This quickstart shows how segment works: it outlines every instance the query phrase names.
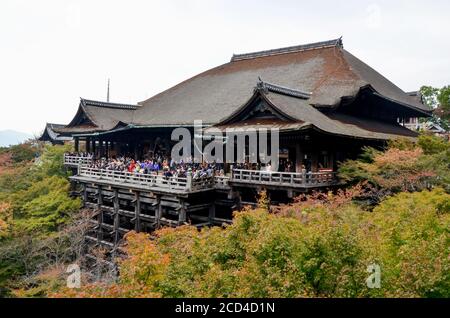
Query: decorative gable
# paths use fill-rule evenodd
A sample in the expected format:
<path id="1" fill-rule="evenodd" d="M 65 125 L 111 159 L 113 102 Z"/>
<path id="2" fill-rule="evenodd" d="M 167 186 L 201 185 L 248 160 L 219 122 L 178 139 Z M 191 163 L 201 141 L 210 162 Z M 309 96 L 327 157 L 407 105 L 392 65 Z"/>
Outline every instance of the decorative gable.
<path id="1" fill-rule="evenodd" d="M 284 113 L 272 104 L 266 96 L 270 93 L 285 95 L 296 98 L 307 100 L 311 94 L 281 86 L 265 82 L 263 82 L 260 77 L 254 89 L 254 94 L 250 99 L 233 114 L 218 124 L 218 125 L 229 124 L 246 121 L 253 119 L 274 120 L 279 120 L 289 122 L 298 121 Z"/>

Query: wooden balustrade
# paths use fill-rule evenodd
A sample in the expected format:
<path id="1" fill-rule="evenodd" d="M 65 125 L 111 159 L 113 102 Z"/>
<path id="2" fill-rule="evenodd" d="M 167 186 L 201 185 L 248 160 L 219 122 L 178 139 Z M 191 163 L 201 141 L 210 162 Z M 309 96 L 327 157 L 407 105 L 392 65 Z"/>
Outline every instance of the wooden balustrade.
<path id="1" fill-rule="evenodd" d="M 166 177 L 162 175 L 132 173 L 125 171 L 118 171 L 94 168 L 90 168 L 86 165 L 79 163 L 78 176 L 87 177 L 100 180 L 107 180 L 121 184 L 127 184 L 139 186 L 146 188 L 156 188 L 189 192 L 215 188 L 220 189 L 229 189 L 229 183 L 244 183 L 258 185 L 266 185 L 283 187 L 300 188 L 322 187 L 336 184 L 337 181 L 335 172 L 305 172 L 301 173 L 281 172 L 275 172 L 252 170 L 233 169 L 231 177 L 222 176 L 194 179 L 191 173 L 185 177 Z"/>
<path id="2" fill-rule="evenodd" d="M 188 175 L 187 177 L 168 177 L 160 175 L 133 173 L 125 171 L 117 171 L 104 169 L 92 168 L 83 165 L 79 165 L 78 176 L 87 177 L 100 180 L 106 180 L 121 184 L 127 184 L 145 187 L 146 188 L 156 188 L 169 190 L 188 191 L 195 191 L 207 189 L 212 189 L 214 186 L 214 177 L 207 178 L 193 179 L 192 175 Z"/>
<path id="3" fill-rule="evenodd" d="M 92 163 L 93 161 L 93 159 L 89 157 L 72 156 L 68 155 L 64 155 L 64 165 L 71 166 L 87 165 Z"/>
<path id="4" fill-rule="evenodd" d="M 229 188 L 229 184 L 230 178 L 225 176 L 215 176 L 214 179 L 215 183 L 215 187 L 221 189 L 227 189 Z"/>
<path id="5" fill-rule="evenodd" d="M 281 172 L 276 172 L 253 170 L 234 169 L 232 173 L 231 181 L 236 182 L 259 184 L 275 185 L 295 187 L 303 187 L 326 186 L 336 183 L 336 172 L 305 172 L 301 173 Z"/>

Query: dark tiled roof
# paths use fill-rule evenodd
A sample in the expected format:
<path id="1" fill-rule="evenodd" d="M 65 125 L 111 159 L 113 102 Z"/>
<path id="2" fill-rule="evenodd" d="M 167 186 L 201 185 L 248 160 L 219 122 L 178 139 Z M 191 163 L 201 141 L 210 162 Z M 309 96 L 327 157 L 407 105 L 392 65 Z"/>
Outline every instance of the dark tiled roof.
<path id="1" fill-rule="evenodd" d="M 259 77 L 259 80 L 257 84 L 255 89 L 270 92 L 274 92 L 290 96 L 295 97 L 306 99 L 310 99 L 311 93 L 301 92 L 303 91 L 293 89 L 278 85 L 270 83 L 269 83 L 262 81 Z"/>
<path id="2" fill-rule="evenodd" d="M 122 104 L 118 103 L 114 103 L 98 101 L 90 100 L 81 98 L 81 103 L 85 106 L 91 106 L 102 107 L 106 108 L 119 109 L 136 110 L 139 106 L 140 105 Z"/>
<path id="3" fill-rule="evenodd" d="M 310 92 L 308 103 L 312 105 L 324 107 L 334 107 L 340 104 L 342 97 L 353 97 L 357 95 L 361 88 L 371 86 L 378 93 L 398 103 L 420 111 L 428 111 L 427 107 L 417 101 L 370 67 L 343 49 L 341 43 L 335 40 L 288 49 L 271 50 L 264 54 L 248 55 L 244 58 L 235 58 L 230 62 L 204 72 L 185 81 L 140 103 L 142 107 L 138 108 L 134 117 L 134 124 L 139 125 L 170 124 L 177 124 L 181 125 L 192 124 L 194 120 L 201 120 L 208 124 L 216 124 L 233 113 L 251 97 L 256 83 L 260 76 L 267 83 L 275 83 L 280 87 L 288 88 L 293 91 Z"/>
<path id="4" fill-rule="evenodd" d="M 71 123 L 58 131 L 62 133 L 84 133 L 106 131 L 115 128 L 120 122 L 127 123 L 132 123 L 133 121 L 134 112 L 141 106 L 137 105 L 133 105 L 95 101 L 81 98 L 77 113 Z M 82 116 L 86 117 L 89 123 L 79 124 L 79 121 Z"/>
<path id="5" fill-rule="evenodd" d="M 40 140 L 45 141 L 49 140 L 56 141 L 68 141 L 72 140 L 72 137 L 62 136 L 57 132 L 55 130 L 61 129 L 65 127 L 66 126 L 61 124 L 47 123 L 42 135 L 39 139 Z"/>
<path id="6" fill-rule="evenodd" d="M 382 75 L 347 51 L 343 50 L 343 56 L 352 70 L 365 84 L 373 87 L 379 94 L 392 100 L 415 108 L 420 110 L 429 112 L 430 108 L 422 103 L 416 98 L 407 94 L 397 86 Z"/>
<path id="7" fill-rule="evenodd" d="M 364 118 L 364 119 L 351 116 L 346 116 L 338 114 L 331 116 L 326 115 L 309 104 L 305 101 L 297 98 L 293 98 L 288 96 L 274 93 L 270 93 L 265 95 L 270 103 L 281 111 L 289 116 L 312 126 L 317 129 L 324 132 L 349 137 L 354 137 L 370 139 L 379 139 L 383 140 L 395 138 L 399 136 L 412 137 L 418 136 L 415 133 L 397 124 L 390 124 Z"/>
<path id="8" fill-rule="evenodd" d="M 261 97 L 280 112 L 292 119 L 285 121 L 277 120 L 254 119 L 243 121 L 229 122 L 225 121 L 215 126 L 205 129 L 206 134 L 216 128 L 223 130 L 227 129 L 234 132 L 243 131 L 256 128 L 277 128 L 281 131 L 288 131 L 308 129 L 314 129 L 322 132 L 340 136 L 366 139 L 385 140 L 398 138 L 399 136 L 408 137 L 416 137 L 417 134 L 395 123 L 389 123 L 346 115 L 337 113 L 332 113 L 332 115 L 326 115 L 314 107 L 308 104 L 306 100 L 283 94 L 276 92 L 257 92 L 254 94 L 261 94 Z M 251 103 L 246 103 L 247 107 L 252 107 Z M 256 96 L 252 96 L 251 100 L 256 100 Z"/>
<path id="9" fill-rule="evenodd" d="M 289 53 L 299 52 L 316 49 L 322 48 L 326 48 L 340 46 L 342 47 L 342 38 L 332 40 L 314 43 L 294 46 L 287 47 L 275 49 L 267 50 L 256 52 L 241 54 L 234 54 L 231 59 L 231 62 L 262 57 L 270 56 Z"/>
<path id="10" fill-rule="evenodd" d="M 407 92 L 406 94 L 411 97 L 415 99 L 418 102 L 422 104 L 425 104 L 422 94 L 420 91 L 416 91 L 412 92 Z"/>
<path id="11" fill-rule="evenodd" d="M 410 96 L 380 74 L 345 50 L 340 39 L 329 41 L 246 54 L 235 55 L 230 62 L 199 74 L 136 105 L 131 105 L 101 102 L 82 99 L 77 115 L 72 122 L 64 130 L 80 133 L 110 131 L 120 123 L 131 124 L 137 127 L 174 126 L 178 125 L 183 126 L 192 125 L 195 120 L 202 120 L 204 125 L 216 125 L 233 114 L 252 97 L 258 79 L 263 78 L 258 88 L 267 92 L 267 96 L 280 110 L 293 117 L 315 125 L 317 129 L 337 134 L 359 136 L 363 138 L 389 138 L 396 134 L 408 134 L 397 127 L 384 127 L 385 133 L 364 128 L 360 123 L 351 124 L 327 117 L 314 107 L 334 108 L 340 104 L 343 97 L 356 97 L 362 88 L 370 87 L 376 93 L 391 101 L 418 112 L 426 113 L 430 110 L 415 98 Z M 85 116 L 89 122 L 81 126 L 76 122 L 81 116 Z M 372 127 L 381 126 L 373 123 Z"/>

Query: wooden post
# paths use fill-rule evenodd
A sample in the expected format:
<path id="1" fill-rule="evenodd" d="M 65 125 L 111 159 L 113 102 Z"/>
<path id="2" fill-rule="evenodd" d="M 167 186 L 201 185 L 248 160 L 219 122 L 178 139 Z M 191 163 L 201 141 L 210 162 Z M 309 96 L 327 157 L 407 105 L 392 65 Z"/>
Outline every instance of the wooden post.
<path id="1" fill-rule="evenodd" d="M 161 197 L 159 196 L 157 196 L 157 206 L 156 215 L 157 227 L 159 227 L 161 223 L 162 213 Z"/>
<path id="2" fill-rule="evenodd" d="M 86 206 L 86 205 L 88 197 L 87 192 L 87 184 L 83 184 L 83 204 L 85 208 Z"/>
<path id="3" fill-rule="evenodd" d="M 102 186 L 100 185 L 98 185 L 98 191 L 97 204 L 97 208 L 99 211 L 99 213 L 97 217 L 97 220 L 99 228 L 97 231 L 97 238 L 99 244 L 102 239 L 103 241 L 103 213 L 102 209 L 103 201 L 102 190 Z"/>
<path id="4" fill-rule="evenodd" d="M 96 141 L 94 138 L 92 141 L 92 150 L 94 157 L 97 157 L 96 152 Z"/>
<path id="5" fill-rule="evenodd" d="M 187 218 L 186 213 L 186 209 L 184 201 L 180 199 L 180 203 L 181 207 L 179 211 L 179 221 L 178 219 L 179 225 L 181 225 L 186 222 Z"/>
<path id="6" fill-rule="evenodd" d="M 208 215 L 210 225 L 213 225 L 213 222 L 215 218 L 215 205 L 213 202 L 209 208 L 209 217 Z"/>
<path id="7" fill-rule="evenodd" d="M 304 155 L 298 142 L 297 141 L 296 148 L 296 160 L 295 171 L 297 172 L 301 172 L 302 170 L 303 161 L 303 157 Z"/>
<path id="8" fill-rule="evenodd" d="M 114 237 L 114 246 L 116 246 L 118 242 L 119 238 L 119 224 L 120 220 L 119 209 L 119 201 L 118 190 L 116 189 L 114 189 L 114 203 L 113 201 L 114 207 L 114 229 L 113 233 Z"/>
<path id="9" fill-rule="evenodd" d="M 88 136 L 85 140 L 85 150 L 88 154 L 90 151 L 90 139 Z"/>
<path id="10" fill-rule="evenodd" d="M 193 179 L 192 177 L 192 173 L 193 172 L 189 171 L 187 173 L 187 180 L 186 189 L 187 191 L 191 191 L 192 189 L 192 183 Z"/>
<path id="11" fill-rule="evenodd" d="M 98 144 L 98 158 L 101 158 L 103 155 L 103 142 L 100 138 Z"/>
<path id="12" fill-rule="evenodd" d="M 287 196 L 290 200 L 291 199 L 294 197 L 293 190 L 292 189 L 288 189 L 287 192 Z"/>
<path id="13" fill-rule="evenodd" d="M 140 220 L 141 209 L 140 192 L 136 191 L 135 196 L 135 201 L 136 199 L 135 206 L 135 231 L 139 233 L 141 229 Z"/>
<path id="14" fill-rule="evenodd" d="M 75 137 L 75 142 L 74 146 L 75 148 L 75 152 L 79 152 L 79 138 L 77 137 Z"/>

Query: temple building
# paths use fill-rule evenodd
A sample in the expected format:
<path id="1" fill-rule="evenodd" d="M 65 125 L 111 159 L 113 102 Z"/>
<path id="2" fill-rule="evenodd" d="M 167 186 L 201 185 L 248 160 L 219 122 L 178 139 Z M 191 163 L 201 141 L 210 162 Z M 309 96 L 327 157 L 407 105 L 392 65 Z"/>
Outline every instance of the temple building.
<path id="1" fill-rule="evenodd" d="M 381 143 L 392 138 L 417 136 L 398 124 L 397 120 L 430 116 L 430 109 L 414 97 L 407 94 L 380 74 L 345 50 L 341 39 L 330 41 L 238 55 L 234 55 L 230 62 L 207 71 L 191 78 L 145 101 L 132 105 L 109 103 L 81 99 L 77 113 L 68 125 L 55 131 L 63 135 L 69 135 L 86 143 L 87 151 L 95 150 L 100 155 L 120 153 L 126 149 L 142 157 L 155 146 L 154 142 L 162 142 L 157 146 L 169 148 L 170 132 L 174 127 L 193 127 L 195 120 L 202 120 L 205 128 L 215 126 L 222 128 L 229 126 L 244 130 L 249 127 L 274 126 L 279 127 L 289 154 L 299 168 L 304 160 L 316 170 L 319 165 L 321 153 L 327 153 L 328 162 L 320 162 L 332 168 L 351 151 L 356 149 L 355 145 Z"/>
<path id="2" fill-rule="evenodd" d="M 80 193 L 88 206 L 111 213 L 108 217 L 102 214 L 98 221 L 98 227 L 113 230 L 114 242 L 121 238 L 119 234 L 129 229 L 143 230 L 164 224 L 173 225 L 188 223 L 200 225 L 219 224 L 228 217 L 225 212 L 237 208 L 250 201 L 260 189 L 268 189 L 273 201 L 280 202 L 302 192 L 339 185 L 335 175 L 340 161 L 356 157 L 364 146 L 383 147 L 388 140 L 399 138 L 415 138 L 417 133 L 399 124 L 413 118 L 429 117 L 432 111 L 418 99 L 406 93 L 375 70 L 344 49 L 342 39 L 250 53 L 233 55 L 230 61 L 186 80 L 148 99 L 132 105 L 103 102 L 81 99 L 77 112 L 69 124 L 53 130 L 60 135 L 74 138 L 76 150 L 94 153 L 93 158 L 112 157 L 127 154 L 137 159 L 145 159 L 157 152 L 169 154 L 175 142 L 170 139 L 173 128 L 182 127 L 194 132 L 194 122 L 201 120 L 203 133 L 206 137 L 212 131 L 231 131 L 238 135 L 260 128 L 279 130 L 280 170 L 268 172 L 255 169 L 238 169 L 231 161 L 225 164 L 226 175 L 201 182 L 188 177 L 182 180 L 159 179 L 154 176 L 136 176 L 97 171 L 84 165 L 86 158 L 67 157 L 66 165 L 78 168 L 72 180 L 82 186 Z M 98 233 L 94 239 L 111 244 Z M 224 141 L 224 152 L 228 143 L 234 143 L 234 139 Z M 290 169 L 286 169 L 286 163 L 292 163 Z"/>
<path id="3" fill-rule="evenodd" d="M 65 125 L 49 123 L 47 123 L 44 129 L 42 135 L 39 137 L 38 141 L 48 142 L 54 145 L 63 145 L 64 143 L 72 141 L 74 139 L 70 136 L 65 136 L 55 131 L 55 129 L 61 129 L 65 127 Z"/>

